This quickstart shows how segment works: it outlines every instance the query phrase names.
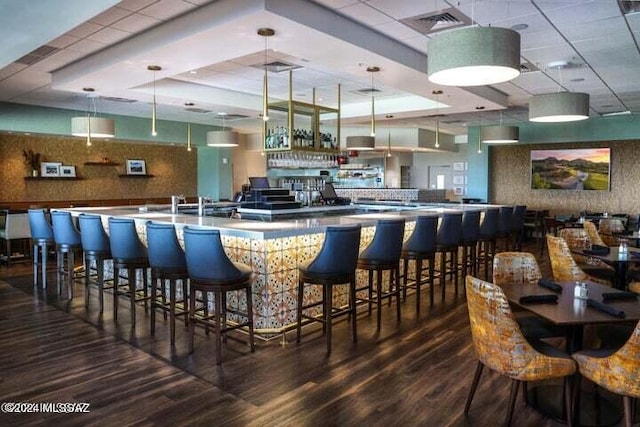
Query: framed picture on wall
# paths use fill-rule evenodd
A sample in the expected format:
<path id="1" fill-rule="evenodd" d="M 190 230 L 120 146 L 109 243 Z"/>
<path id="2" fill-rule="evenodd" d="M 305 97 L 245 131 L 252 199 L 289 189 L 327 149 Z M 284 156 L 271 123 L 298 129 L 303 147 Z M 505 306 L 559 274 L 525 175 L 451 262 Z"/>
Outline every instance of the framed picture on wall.
<path id="1" fill-rule="evenodd" d="M 456 185 L 464 185 L 465 183 L 465 176 L 463 175 L 454 175 L 453 178 L 453 184 Z"/>
<path id="2" fill-rule="evenodd" d="M 466 188 L 457 186 L 458 187 L 454 187 L 453 190 L 455 195 L 464 195 L 465 193 L 465 189 Z"/>
<path id="3" fill-rule="evenodd" d="M 57 162 L 42 162 L 41 165 L 41 176 L 44 177 L 59 177 L 60 175 L 60 169 L 61 163 Z"/>
<path id="4" fill-rule="evenodd" d="M 146 175 L 146 164 L 144 160 L 126 160 L 126 175 Z"/>
<path id="5" fill-rule="evenodd" d="M 71 166 L 61 165 L 59 171 L 59 176 L 64 177 L 76 177 L 76 171 L 75 166 Z"/>
<path id="6" fill-rule="evenodd" d="M 531 150 L 531 189 L 572 190 L 593 190 L 610 191 L 610 148 L 601 147 L 599 148 L 561 149 L 539 150 Z"/>
<path id="7" fill-rule="evenodd" d="M 453 170 L 456 171 L 462 171 L 466 170 L 466 162 L 453 162 Z"/>

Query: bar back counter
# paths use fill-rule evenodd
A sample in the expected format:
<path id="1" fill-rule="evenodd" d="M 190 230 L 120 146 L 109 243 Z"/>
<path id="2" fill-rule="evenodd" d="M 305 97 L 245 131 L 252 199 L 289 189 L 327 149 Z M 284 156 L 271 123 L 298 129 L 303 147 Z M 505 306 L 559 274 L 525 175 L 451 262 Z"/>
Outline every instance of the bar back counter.
<path id="1" fill-rule="evenodd" d="M 485 210 L 489 205 L 395 203 L 391 204 L 361 204 L 346 206 L 303 208 L 288 211 L 281 217 L 271 212 L 265 212 L 262 217 L 259 212 L 239 212 L 244 217 L 251 216 L 260 220 L 237 219 L 207 216 L 200 216 L 184 213 L 170 214 L 170 206 L 162 205 L 115 207 L 76 208 L 62 209 L 77 216 L 83 213 L 100 216 L 108 233 L 108 217 L 124 217 L 134 219 L 138 233 L 143 243 L 147 243 L 145 227 L 147 221 L 174 224 L 179 241 L 183 244 L 183 231 L 184 226 L 219 229 L 226 254 L 233 261 L 250 265 L 255 273 L 255 279 L 252 285 L 255 333 L 266 338 L 281 334 L 296 325 L 298 266 L 314 258 L 321 248 L 326 227 L 360 223 L 362 227 L 360 252 L 368 245 L 373 237 L 377 219 L 404 218 L 406 222 L 404 240 L 408 239 L 414 229 L 416 216 L 425 215 L 440 216 L 447 212 L 459 212 L 467 210 Z M 339 306 L 347 303 L 347 286 L 335 288 L 334 305 Z M 305 301 L 321 297 L 321 288 L 309 287 L 309 295 L 305 295 Z M 229 307 L 244 311 L 244 299 L 228 300 Z M 365 284 L 367 279 L 366 272 L 359 271 L 357 278 L 359 285 Z M 105 265 L 105 278 L 113 278 L 111 265 Z"/>

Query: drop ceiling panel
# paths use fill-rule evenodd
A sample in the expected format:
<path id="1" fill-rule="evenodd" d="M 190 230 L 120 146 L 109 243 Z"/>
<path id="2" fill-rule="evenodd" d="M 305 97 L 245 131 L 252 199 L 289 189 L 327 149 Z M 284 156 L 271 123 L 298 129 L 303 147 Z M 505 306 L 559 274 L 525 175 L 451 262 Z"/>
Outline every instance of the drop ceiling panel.
<path id="1" fill-rule="evenodd" d="M 393 21 L 374 26 L 374 29 L 393 38 L 398 40 L 402 40 L 415 37 L 415 36 L 421 34 L 416 31 L 405 25 L 396 21 Z"/>
<path id="2" fill-rule="evenodd" d="M 137 11 L 144 8 L 149 5 L 156 2 L 158 0 L 122 0 L 118 5 L 118 7 L 128 10 L 133 11 Z"/>
<path id="3" fill-rule="evenodd" d="M 398 20 L 444 9 L 449 8 L 449 5 L 440 0 L 408 0 L 400 2 L 396 0 L 369 0 L 366 4 L 379 11 Z"/>
<path id="4" fill-rule="evenodd" d="M 68 35 L 82 39 L 104 28 L 103 26 L 90 22 L 86 22 L 74 28 L 66 34 Z"/>
<path id="5" fill-rule="evenodd" d="M 104 28 L 87 37 L 88 40 L 96 41 L 101 43 L 108 44 L 112 44 L 122 40 L 132 35 L 127 32 L 113 28 Z"/>
<path id="6" fill-rule="evenodd" d="M 393 18 L 363 3 L 353 4 L 339 9 L 338 12 L 366 25 L 372 27 L 388 22 L 393 21 Z"/>
<path id="7" fill-rule="evenodd" d="M 103 48 L 107 46 L 107 44 L 88 39 L 83 39 L 69 46 L 65 49 L 72 52 L 78 52 L 84 54 L 88 54 L 94 52 Z"/>
<path id="8" fill-rule="evenodd" d="M 160 20 L 144 15 L 136 13 L 129 16 L 113 24 L 112 28 L 133 33 L 142 31 L 153 26 L 161 22 Z"/>
<path id="9" fill-rule="evenodd" d="M 182 1 L 160 0 L 140 10 L 139 13 L 154 18 L 162 20 L 168 19 L 177 15 L 188 11 L 196 7 L 195 5 Z"/>
<path id="10" fill-rule="evenodd" d="M 459 8 L 468 16 L 474 18 L 474 21 L 483 26 L 509 27 L 516 21 L 520 22 L 530 16 L 539 14 L 537 10 L 530 2 L 516 1 L 493 0 L 491 1 L 481 1 L 482 7 L 479 7 L 480 3 L 466 3 Z"/>
<path id="11" fill-rule="evenodd" d="M 89 22 L 95 23 L 102 26 L 109 26 L 127 16 L 131 14 L 131 11 L 124 9 L 120 8 L 116 6 L 109 9 L 92 18 Z"/>
<path id="12" fill-rule="evenodd" d="M 51 72 L 69 63 L 81 58 L 86 55 L 80 52 L 76 52 L 66 49 L 57 52 L 47 57 L 41 61 L 35 64 L 30 68 L 32 68 L 44 71 Z"/>
<path id="13" fill-rule="evenodd" d="M 620 16 L 621 13 L 616 1 L 611 1 L 594 0 L 581 2 L 562 7 L 543 9 L 546 16 L 559 28 L 578 25 L 613 17 Z"/>
<path id="14" fill-rule="evenodd" d="M 55 47 L 61 49 L 65 48 L 70 45 L 80 40 L 80 38 L 71 36 L 66 34 L 63 35 L 49 42 L 47 42 L 47 45 Z"/>
<path id="15" fill-rule="evenodd" d="M 2 80 L 6 78 L 27 68 L 27 65 L 16 63 L 11 63 L 5 67 L 0 69 L 0 80 Z"/>
<path id="16" fill-rule="evenodd" d="M 421 35 L 413 38 L 403 39 L 402 43 L 425 54 L 427 53 L 428 44 L 429 40 L 426 36 Z"/>
<path id="17" fill-rule="evenodd" d="M 321 4 L 325 6 L 333 9 L 337 9 L 345 7 L 351 5 L 359 3 L 359 0 L 315 0 L 315 2 Z"/>

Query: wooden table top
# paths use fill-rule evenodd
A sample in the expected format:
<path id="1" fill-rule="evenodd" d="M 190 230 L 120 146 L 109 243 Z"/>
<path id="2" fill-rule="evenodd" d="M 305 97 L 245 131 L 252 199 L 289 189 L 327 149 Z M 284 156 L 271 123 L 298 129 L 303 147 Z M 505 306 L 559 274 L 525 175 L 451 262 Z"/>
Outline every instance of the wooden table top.
<path id="1" fill-rule="evenodd" d="M 586 257 L 590 257 L 599 259 L 607 263 L 628 262 L 640 262 L 640 248 L 636 248 L 629 245 L 627 249 L 628 253 L 621 256 L 620 255 L 618 246 L 610 246 L 609 249 L 610 249 L 609 253 L 605 254 L 596 254 L 588 253 L 581 249 L 571 249 L 571 252 L 577 254 L 582 255 Z"/>
<path id="2" fill-rule="evenodd" d="M 608 323 L 632 321 L 640 321 L 640 300 L 620 300 L 608 301 L 604 303 L 625 312 L 625 319 L 616 317 L 587 306 L 587 300 L 575 298 L 574 293 L 575 282 L 557 282 L 563 289 L 561 294 L 556 294 L 551 290 L 536 284 L 532 285 L 515 285 L 502 287 L 509 301 L 513 304 L 545 318 L 558 325 L 577 325 L 595 323 Z M 589 298 L 602 302 L 602 293 L 621 292 L 613 288 L 588 281 Z M 558 303 L 545 303 L 523 304 L 519 302 L 520 297 L 531 295 L 548 295 L 551 294 L 558 295 Z"/>

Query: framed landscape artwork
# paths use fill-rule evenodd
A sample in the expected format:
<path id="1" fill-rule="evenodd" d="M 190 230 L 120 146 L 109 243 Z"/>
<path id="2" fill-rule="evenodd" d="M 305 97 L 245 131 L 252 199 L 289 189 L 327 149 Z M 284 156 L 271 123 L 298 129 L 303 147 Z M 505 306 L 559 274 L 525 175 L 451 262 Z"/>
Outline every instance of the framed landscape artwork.
<path id="1" fill-rule="evenodd" d="M 146 164 L 144 160 L 126 160 L 126 175 L 146 175 Z"/>
<path id="2" fill-rule="evenodd" d="M 610 148 L 586 148 L 579 149 L 531 150 L 531 189 L 582 190 L 593 190 L 610 191 Z"/>

